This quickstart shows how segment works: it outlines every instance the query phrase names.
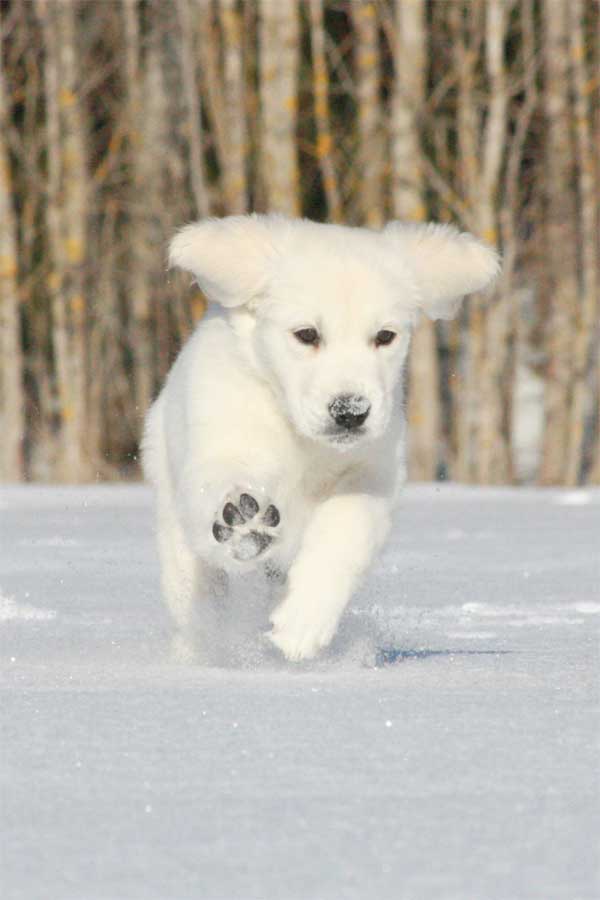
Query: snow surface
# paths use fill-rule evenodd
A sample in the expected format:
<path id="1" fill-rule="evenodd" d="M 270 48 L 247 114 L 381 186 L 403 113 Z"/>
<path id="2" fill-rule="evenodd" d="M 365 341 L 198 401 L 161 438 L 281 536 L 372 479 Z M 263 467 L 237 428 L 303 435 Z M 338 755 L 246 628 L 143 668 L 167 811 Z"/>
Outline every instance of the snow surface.
<path id="1" fill-rule="evenodd" d="M 494 900 L 599 898 L 599 782 L 600 492 L 463 488 L 431 485 L 407 488 L 392 539 L 349 613 L 333 653 L 318 663 L 296 667 L 281 663 L 248 628 L 247 611 L 265 591 L 252 581 L 237 586 L 228 608 L 232 642 L 255 644 L 253 653 L 226 652 L 218 669 L 187 668 L 168 659 L 168 621 L 160 602 L 150 492 L 142 486 L 6 487 L 0 491 L 0 606 L 2 715 L 1 894 L 3 900 L 165 900 L 367 900 Z"/>

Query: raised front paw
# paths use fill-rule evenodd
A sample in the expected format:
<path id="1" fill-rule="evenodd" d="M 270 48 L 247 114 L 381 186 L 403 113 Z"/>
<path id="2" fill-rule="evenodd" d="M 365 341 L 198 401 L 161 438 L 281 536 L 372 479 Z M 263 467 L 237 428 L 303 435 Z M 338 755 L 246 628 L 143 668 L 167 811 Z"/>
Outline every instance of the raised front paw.
<path id="1" fill-rule="evenodd" d="M 237 496 L 228 498 L 213 525 L 212 532 L 216 541 L 224 546 L 234 559 L 241 561 L 248 561 L 264 554 L 277 538 L 280 521 L 279 509 L 273 503 L 267 503 L 262 513 L 258 502 L 250 493 L 242 492 Z"/>

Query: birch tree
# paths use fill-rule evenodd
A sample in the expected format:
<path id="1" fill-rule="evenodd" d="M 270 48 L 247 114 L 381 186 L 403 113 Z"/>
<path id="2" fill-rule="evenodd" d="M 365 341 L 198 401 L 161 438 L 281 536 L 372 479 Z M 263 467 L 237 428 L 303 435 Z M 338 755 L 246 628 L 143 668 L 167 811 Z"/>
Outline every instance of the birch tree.
<path id="1" fill-rule="evenodd" d="M 164 72 L 165 64 L 160 18 L 156 7 L 145 55 L 143 71 L 143 90 L 145 115 L 141 125 L 141 141 L 143 149 L 139 159 L 140 177 L 144 185 L 144 204 L 146 216 L 146 239 L 148 247 L 145 258 L 147 276 L 153 287 L 150 298 L 151 308 L 153 315 L 155 381 L 161 383 L 167 372 L 170 361 L 170 335 L 168 306 L 165 302 L 163 281 L 165 268 L 165 236 L 171 234 L 181 221 L 179 204 L 164 204 L 164 198 L 178 191 L 177 184 L 182 180 L 179 170 L 178 155 L 174 149 L 168 114 L 169 104 Z"/>
<path id="2" fill-rule="evenodd" d="M 484 306 L 484 343 L 482 348 L 483 358 L 474 364 L 479 383 L 479 430 L 476 460 L 476 479 L 482 483 L 505 483 L 510 477 L 510 457 L 507 432 L 505 425 L 508 389 L 512 382 L 507 378 L 509 338 L 513 326 L 512 305 L 509 290 L 510 280 L 502 277 L 491 299 L 474 297 L 471 311 L 473 328 L 477 333 L 470 338 L 481 348 L 480 321 L 482 313 L 480 306 Z M 508 107 L 509 100 L 508 79 L 504 58 L 510 5 L 504 0 L 488 0 L 485 7 L 485 63 L 489 100 L 483 135 L 477 211 L 479 235 L 495 247 L 499 246 L 500 234 L 498 213 L 500 192 L 502 187 L 501 175 L 507 149 Z"/>
<path id="3" fill-rule="evenodd" d="M 143 120 L 148 113 L 146 101 L 152 102 L 150 97 L 144 96 L 144 80 L 140 44 L 138 0 L 124 0 L 122 7 L 124 20 L 125 56 L 125 70 L 127 90 L 126 117 L 128 140 L 128 160 L 130 176 L 129 220 L 128 231 L 131 257 L 128 290 L 128 299 L 131 311 L 130 328 L 130 340 L 133 356 L 133 370 L 135 411 L 140 422 L 151 401 L 153 389 L 152 341 L 150 319 L 151 295 L 150 278 L 152 271 L 148 250 L 150 240 L 148 220 L 153 211 L 149 203 L 155 173 L 150 162 L 153 150 L 147 143 Z"/>
<path id="4" fill-rule="evenodd" d="M 459 178 L 473 228 L 477 235 L 496 248 L 499 242 L 498 202 L 502 184 L 501 176 L 506 154 L 509 98 L 504 56 L 509 6 L 504 0 L 489 0 L 485 3 L 457 4 L 452 7 L 451 16 L 454 32 L 458 87 L 457 113 Z M 505 423 L 504 377 L 507 362 L 505 354 L 511 326 L 510 296 L 497 290 L 492 300 L 476 295 L 469 299 L 466 356 L 461 388 L 462 402 L 458 410 L 459 428 L 458 475 L 463 479 L 487 483 L 507 480 L 510 461 Z M 487 99 L 485 116 L 481 107 L 482 94 Z M 483 67 L 477 64 L 483 47 Z M 485 75 L 484 87 L 480 82 L 480 71 Z"/>
<path id="5" fill-rule="evenodd" d="M 383 222 L 385 217 L 382 176 L 383 164 L 381 120 L 382 111 L 379 97 L 380 83 L 377 7 L 373 0 L 353 0 L 351 7 L 353 24 L 356 38 L 355 53 L 358 148 L 357 153 L 358 177 L 358 194 L 362 221 L 372 227 L 379 227 Z"/>
<path id="6" fill-rule="evenodd" d="M 405 221 L 424 221 L 426 214 L 422 164 L 423 152 L 419 112 L 424 106 L 427 68 L 426 51 L 425 3 L 421 0 L 396 0 L 394 6 L 395 20 L 393 55 L 395 75 L 393 89 L 390 127 L 394 216 Z M 409 439 L 410 444 L 409 469 L 411 477 L 421 480 L 433 480 L 437 473 L 441 427 L 438 354 L 435 327 L 430 321 L 423 319 L 416 326 L 411 346 L 408 405 Z"/>
<path id="7" fill-rule="evenodd" d="M 242 28 L 241 17 L 234 0 L 220 0 L 220 9 L 223 39 L 224 71 L 225 118 L 227 138 L 227 148 L 223 164 L 223 192 L 226 211 L 232 214 L 244 213 L 247 209 L 247 190 L 246 159 L 248 148 L 248 139 L 246 117 Z"/>
<path id="8" fill-rule="evenodd" d="M 329 98 L 329 79 L 326 54 L 326 40 L 322 0 L 309 0 L 309 8 L 313 83 L 314 111 L 317 140 L 316 145 L 316 153 L 321 171 L 323 186 L 327 202 L 328 218 L 334 222 L 340 222 L 342 218 L 342 207 L 339 186 L 334 157 L 334 143 L 331 125 Z"/>
<path id="9" fill-rule="evenodd" d="M 206 180 L 204 156 L 204 143 L 201 112 L 200 97 L 197 87 L 194 36 L 196 32 L 194 15 L 203 15 L 205 11 L 193 0 L 176 0 L 180 35 L 179 43 L 181 70 L 186 116 L 186 129 L 189 151 L 189 172 L 195 206 L 195 214 L 199 217 L 205 217 L 210 214 L 210 204 Z"/>
<path id="10" fill-rule="evenodd" d="M 83 264 L 85 256 L 86 209 L 86 179 L 82 125 L 76 90 L 78 79 L 75 45 L 75 13 L 72 5 L 38 0 L 46 55 L 45 82 L 47 148 L 47 178 L 46 221 L 51 272 L 48 281 L 52 305 L 52 338 L 54 353 L 60 427 L 59 434 L 61 448 L 56 477 L 66 481 L 81 481 L 87 478 L 90 470 L 85 443 L 86 426 L 85 417 L 86 382 L 85 351 L 86 302 L 83 289 Z"/>
<path id="11" fill-rule="evenodd" d="M 0 392 L 2 399 L 0 410 L 0 421 L 2 425 L 2 438 L 0 444 L 0 481 L 19 481 L 23 476 L 23 449 L 25 432 L 23 366 L 20 318 L 20 308 L 17 277 L 17 224 L 13 203 L 13 191 L 7 139 L 10 119 L 5 79 L 5 69 L 3 55 L 3 34 L 0 22 Z"/>
<path id="12" fill-rule="evenodd" d="M 259 52 L 261 120 L 261 143 L 260 150 L 262 175 L 268 210 L 297 216 L 301 210 L 299 191 L 299 176 L 296 137 L 298 94 L 299 42 L 299 18 L 296 0 L 274 3 L 270 0 L 259 0 Z"/>
<path id="13" fill-rule="evenodd" d="M 90 474 L 90 448 L 86 444 L 86 405 L 87 383 L 86 359 L 87 303 L 84 280 L 88 199 L 83 116 L 77 91 L 80 77 L 78 66 L 78 38 L 76 30 L 76 11 L 73 4 L 58 3 L 57 8 L 57 37 L 59 45 L 59 63 L 62 83 L 59 93 L 59 104 L 62 122 L 62 195 L 64 256 L 66 263 L 63 282 L 64 299 L 70 319 L 71 343 L 70 350 L 73 408 L 75 422 L 77 465 L 71 475 L 74 480 L 85 480 Z"/>
<path id="14" fill-rule="evenodd" d="M 595 353 L 597 366 L 600 341 L 600 288 L 598 238 L 600 231 L 599 199 L 600 185 L 594 158 L 593 125 L 589 99 L 590 94 L 589 85 L 593 83 L 593 67 L 589 67 L 586 57 L 585 28 L 586 7 L 582 0 L 572 0 L 568 6 L 568 25 L 572 74 L 572 84 L 578 195 L 578 241 L 580 249 L 580 302 L 577 308 L 572 362 L 574 383 L 568 425 L 568 441 L 565 480 L 568 485 L 579 484 L 584 463 L 584 443 L 586 428 L 593 414 L 595 388 L 592 367 Z M 591 91 L 596 103 L 600 103 L 600 83 Z"/>
<path id="15" fill-rule="evenodd" d="M 544 0 L 542 5 L 544 86 L 543 98 L 546 121 L 545 174 L 544 192 L 546 205 L 545 216 L 546 243 L 550 251 L 547 258 L 546 291 L 548 310 L 545 341 L 548 360 L 546 378 L 545 429 L 540 479 L 543 484 L 560 484 L 566 473 L 567 428 L 572 388 L 572 364 L 575 302 L 578 294 L 576 263 L 575 205 L 571 186 L 573 175 L 573 160 L 571 132 L 568 0 Z"/>
<path id="16" fill-rule="evenodd" d="M 470 217 L 470 230 L 474 230 L 479 164 L 479 129 L 477 99 L 477 67 L 480 43 L 479 38 L 482 28 L 482 6 L 479 0 L 465 6 L 462 1 L 448 5 L 448 19 L 453 45 L 453 64 L 456 70 L 457 88 L 456 112 L 457 152 L 456 157 L 457 185 Z M 482 305 L 471 298 L 468 313 L 468 340 L 465 347 L 461 347 L 460 373 L 456 393 L 460 400 L 454 407 L 457 456 L 453 474 L 458 480 L 471 481 L 475 476 L 476 437 L 478 424 L 478 375 L 483 357 L 484 327 Z"/>

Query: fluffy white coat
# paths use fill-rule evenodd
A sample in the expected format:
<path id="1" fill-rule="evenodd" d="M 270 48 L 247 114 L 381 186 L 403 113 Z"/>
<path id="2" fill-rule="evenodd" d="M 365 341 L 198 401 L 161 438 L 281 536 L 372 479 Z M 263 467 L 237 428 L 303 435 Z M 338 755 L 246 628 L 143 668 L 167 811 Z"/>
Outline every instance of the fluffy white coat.
<path id="1" fill-rule="evenodd" d="M 164 596 L 176 624 L 178 653 L 189 658 L 197 652 L 192 624 L 195 604 L 204 604 L 222 582 L 220 572 L 265 564 L 285 574 L 281 598 L 272 612 L 269 639 L 291 661 L 308 660 L 329 644 L 350 597 L 386 538 L 393 506 L 405 477 L 401 378 L 412 328 L 420 309 L 433 319 L 453 316 L 464 294 L 485 288 L 498 273 L 498 257 L 492 249 L 449 226 L 391 223 L 380 231 L 322 224 L 272 215 L 249 215 L 207 220 L 184 227 L 171 242 L 170 263 L 191 272 L 214 306 L 184 346 L 147 418 L 143 446 L 144 471 L 157 489 L 158 540 Z"/>

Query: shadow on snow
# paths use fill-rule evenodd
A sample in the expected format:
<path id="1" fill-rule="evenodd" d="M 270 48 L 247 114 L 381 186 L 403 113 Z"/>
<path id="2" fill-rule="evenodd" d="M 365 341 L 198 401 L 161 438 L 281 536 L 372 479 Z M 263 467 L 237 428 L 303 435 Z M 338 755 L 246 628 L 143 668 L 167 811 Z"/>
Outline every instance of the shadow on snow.
<path id="1" fill-rule="evenodd" d="M 456 650 L 444 649 L 408 649 L 382 648 L 377 651 L 375 662 L 376 667 L 381 667 L 412 659 L 426 659 L 432 657 L 474 656 L 485 655 L 497 656 L 510 654 L 514 651 L 507 650 L 480 650 L 460 649 Z"/>

